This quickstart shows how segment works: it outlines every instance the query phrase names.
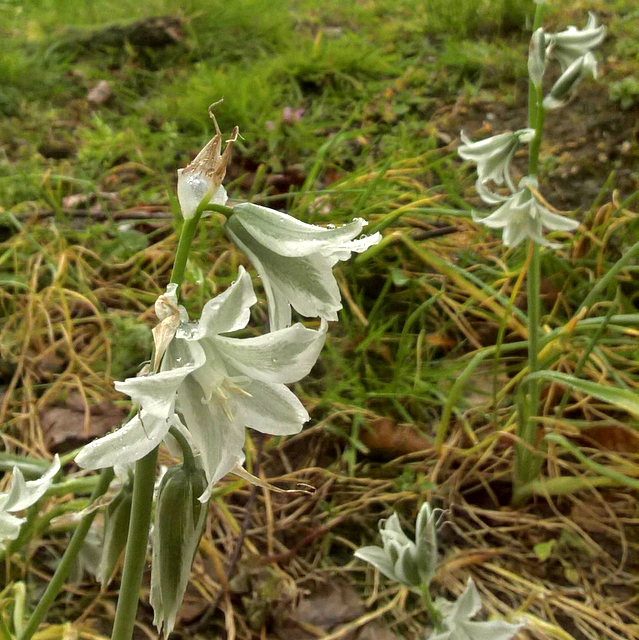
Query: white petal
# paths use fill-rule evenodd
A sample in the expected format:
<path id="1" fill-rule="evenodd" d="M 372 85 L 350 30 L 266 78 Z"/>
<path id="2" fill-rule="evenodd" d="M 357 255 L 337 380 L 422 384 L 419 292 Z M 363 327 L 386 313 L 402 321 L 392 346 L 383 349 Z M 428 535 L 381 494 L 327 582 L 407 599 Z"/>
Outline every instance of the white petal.
<path id="1" fill-rule="evenodd" d="M 354 556 L 372 565 L 388 578 L 392 580 L 396 581 L 397 577 L 394 572 L 393 565 L 387 555 L 382 548 L 375 546 L 367 546 L 356 551 Z"/>
<path id="2" fill-rule="evenodd" d="M 171 420 L 156 417 L 145 412 L 141 412 L 119 429 L 112 433 L 94 441 L 85 446 L 75 458 L 75 462 L 81 467 L 88 469 L 97 469 L 132 463 L 142 458 L 159 445 L 171 426 Z"/>
<path id="3" fill-rule="evenodd" d="M 250 307 L 257 302 L 249 274 L 240 265 L 237 280 L 222 293 L 206 303 L 202 311 L 201 319 L 193 332 L 188 337 L 191 341 L 207 336 L 236 331 L 243 328 L 248 324 L 250 317 Z M 178 337 L 184 335 L 180 331 Z"/>
<path id="4" fill-rule="evenodd" d="M 14 466 L 11 489 L 3 506 L 4 510 L 9 511 L 19 511 L 25 509 L 34 504 L 43 496 L 53 483 L 53 479 L 60 469 L 60 460 L 58 455 L 56 455 L 50 467 L 39 479 L 25 482 L 22 474 L 18 468 Z"/>
<path id="5" fill-rule="evenodd" d="M 540 207 L 540 213 L 543 226 L 548 229 L 555 230 L 571 231 L 575 229 L 579 226 L 579 222 L 561 215 L 552 212 L 545 208 Z"/>
<path id="6" fill-rule="evenodd" d="M 450 615 L 451 620 L 457 622 L 465 619 L 469 619 L 476 615 L 481 610 L 482 605 L 480 596 L 473 580 L 469 577 L 466 588 L 456 601 Z"/>
<path id="7" fill-rule="evenodd" d="M 233 208 L 234 213 L 225 225 L 236 229 L 239 223 L 261 245 L 269 248 L 283 256 L 294 257 L 306 256 L 343 243 L 351 240 L 359 236 L 364 225 L 364 220 L 356 219 L 349 223 L 340 227 L 331 229 L 304 223 L 293 217 L 268 208 L 249 203 L 243 203 Z"/>
<path id="8" fill-rule="evenodd" d="M 519 630 L 524 624 L 511 624 L 501 620 L 492 620 L 484 622 L 463 622 L 459 625 L 471 640 L 510 640 Z"/>
<path id="9" fill-rule="evenodd" d="M 332 265 L 339 261 L 344 261 L 348 260 L 353 252 L 362 253 L 372 246 L 378 243 L 382 238 L 381 234 L 378 232 L 368 236 L 364 236 L 341 244 L 333 248 L 322 250 L 321 254 L 328 258 Z"/>
<path id="10" fill-rule="evenodd" d="M 245 230 L 240 228 L 236 234 L 234 229 L 227 232 L 233 241 L 246 253 L 261 277 L 268 295 L 268 289 L 280 296 L 275 303 L 281 308 L 282 300 L 286 300 L 297 312 L 306 317 L 322 317 L 328 320 L 337 320 L 337 312 L 342 308 L 340 291 L 332 272 L 334 261 L 320 254 L 315 254 L 297 258 L 283 256 L 257 243 Z M 273 328 L 281 328 L 280 319 L 273 315 L 269 299 L 269 314 Z"/>
<path id="11" fill-rule="evenodd" d="M 251 396 L 238 396 L 236 402 L 238 409 L 238 418 L 244 425 L 261 432 L 276 435 L 288 435 L 298 433 L 302 427 L 310 418 L 307 411 L 294 393 L 282 384 L 275 384 L 254 380 L 243 389 Z"/>
<path id="12" fill-rule="evenodd" d="M 266 382 L 283 383 L 290 383 L 298 381 L 309 373 L 316 362 L 325 340 L 327 325 L 323 322 L 319 331 L 312 330 L 299 323 L 284 329 L 253 338 L 240 339 L 220 336 L 213 338 L 215 350 L 222 356 L 229 370 L 234 369 L 252 378 Z"/>
<path id="13" fill-rule="evenodd" d="M 3 541 L 10 540 L 15 540 L 19 535 L 22 524 L 26 521 L 26 518 L 19 518 L 1 510 L 0 512 L 0 549 L 4 549 Z"/>
<path id="14" fill-rule="evenodd" d="M 243 449 L 245 436 L 243 425 L 239 424 L 234 416 L 231 420 L 217 399 L 213 398 L 210 402 L 205 403 L 202 388 L 195 380 L 188 377 L 178 391 L 178 406 L 186 426 L 201 457 L 202 464 L 209 486 L 199 500 L 205 503 L 210 497 L 211 491 L 216 482 L 228 473 L 237 465 L 243 463 L 244 459 Z"/>
<path id="15" fill-rule="evenodd" d="M 206 359 L 203 350 L 197 343 L 179 339 L 173 339 L 167 349 L 162 365 L 162 369 L 159 373 L 127 379 L 123 382 L 115 382 L 115 389 L 126 394 L 148 414 L 163 419 L 168 419 L 172 414 L 177 388 L 188 375 L 203 365 Z"/>

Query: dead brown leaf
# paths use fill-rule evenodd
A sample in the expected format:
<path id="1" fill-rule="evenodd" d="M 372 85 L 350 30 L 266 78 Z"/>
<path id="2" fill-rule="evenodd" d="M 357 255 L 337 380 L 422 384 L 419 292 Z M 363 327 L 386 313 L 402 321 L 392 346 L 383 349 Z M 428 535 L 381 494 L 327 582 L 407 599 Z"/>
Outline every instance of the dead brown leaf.
<path id="1" fill-rule="evenodd" d="M 302 598 L 292 610 L 280 609 L 275 616 L 275 636 L 281 640 L 313 640 L 335 631 L 342 625 L 355 621 L 366 613 L 366 607 L 355 590 L 345 583 L 330 582 L 319 585 L 310 595 Z M 378 623 L 373 621 L 354 629 L 343 636 L 343 640 L 396 640 L 395 636 L 386 630 Z"/>
<path id="2" fill-rule="evenodd" d="M 95 437 L 103 436 L 114 428 L 122 424 L 126 416 L 126 411 L 118 407 L 108 400 L 104 400 L 96 404 L 90 405 L 87 412 L 85 403 L 80 393 L 72 392 L 68 397 L 64 406 L 54 406 L 41 411 L 40 419 L 46 446 L 51 453 L 64 453 L 84 444 Z"/>
<path id="3" fill-rule="evenodd" d="M 87 101 L 94 106 L 98 106 L 107 102 L 112 96 L 112 91 L 110 83 L 106 80 L 102 80 L 87 93 Z"/>
<path id="4" fill-rule="evenodd" d="M 432 449 L 432 444 L 418 432 L 414 425 L 400 424 L 389 418 L 379 418 L 372 421 L 361 431 L 360 438 L 363 444 L 370 450 L 373 455 L 389 459 L 416 452 Z"/>

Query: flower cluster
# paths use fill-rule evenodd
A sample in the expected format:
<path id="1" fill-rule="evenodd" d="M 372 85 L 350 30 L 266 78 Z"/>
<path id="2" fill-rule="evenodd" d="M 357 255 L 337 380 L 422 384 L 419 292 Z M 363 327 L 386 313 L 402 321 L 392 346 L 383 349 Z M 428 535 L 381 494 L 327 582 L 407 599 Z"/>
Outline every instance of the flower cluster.
<path id="1" fill-rule="evenodd" d="M 435 573 L 437 562 L 437 529 L 443 513 L 440 509 L 432 509 L 428 503 L 424 503 L 418 514 L 414 542 L 404 533 L 396 513 L 386 520 L 380 521 L 379 528 L 383 547 L 372 546 L 364 547 L 355 552 L 355 556 L 371 564 L 387 577 L 408 587 L 418 589 L 423 585 L 428 585 Z"/>
<path id="2" fill-rule="evenodd" d="M 405 586 L 425 597 L 427 608 L 435 629 L 428 640 L 510 640 L 524 624 L 512 624 L 499 619 L 482 622 L 476 622 L 472 620 L 479 612 L 482 606 L 480 597 L 474 582 L 469 578 L 465 591 L 453 602 L 440 598 L 433 603 L 430 596 L 429 587 L 438 567 L 437 529 L 444 513 L 438 509 L 433 509 L 425 502 L 418 513 L 414 542 L 404 533 L 396 513 L 379 523 L 382 547 L 372 546 L 364 547 L 355 552 L 355 556 L 371 564 L 388 578 Z"/>
<path id="3" fill-rule="evenodd" d="M 458 152 L 462 159 L 474 162 L 477 166 L 478 178 L 476 184 L 477 191 L 483 201 L 490 205 L 500 205 L 496 211 L 486 217 L 482 217 L 473 212 L 473 219 L 491 228 L 503 229 L 503 243 L 509 247 L 514 247 L 527 238 L 541 245 L 552 247 L 558 247 L 543 237 L 543 228 L 553 231 L 570 231 L 577 228 L 578 222 L 553 212 L 543 205 L 538 196 L 538 184 L 536 175 L 525 176 L 516 187 L 511 172 L 512 160 L 522 143 L 532 143 L 533 139 L 537 139 L 537 147 L 534 153 L 538 153 L 541 130 L 526 128 L 518 131 L 502 133 L 481 141 L 473 142 L 462 132 Z M 596 62 L 592 50 L 603 41 L 605 30 L 603 26 L 597 24 L 594 15 L 590 14 L 587 25 L 581 31 L 572 26 L 560 33 L 546 34 L 541 27 L 532 36 L 529 49 L 528 68 L 530 79 L 540 97 L 537 109 L 553 109 L 563 105 L 581 80 L 587 75 L 596 76 Z M 551 59 L 558 60 L 562 73 L 542 101 L 542 82 L 547 63 Z M 491 183 L 497 187 L 505 185 L 511 193 L 507 197 L 489 187 Z M 542 129 L 543 117 L 537 128 Z"/>
<path id="4" fill-rule="evenodd" d="M 153 330 L 155 353 L 148 373 L 114 384 L 117 390 L 128 395 L 139 410 L 122 428 L 85 446 L 75 460 L 82 468 L 95 469 L 135 463 L 165 441 L 179 440 L 185 462 L 169 470 L 160 487 L 153 540 L 153 562 L 151 596 L 156 626 L 166 634 L 172 630 L 188 581 L 189 571 L 206 520 L 206 506 L 214 484 L 231 471 L 247 478 L 243 465 L 245 426 L 274 436 L 298 433 L 310 416 L 300 401 L 286 385 L 299 381 L 311 371 L 323 347 L 329 320 L 336 320 L 341 304 L 339 288 L 331 271 L 334 265 L 380 241 L 380 233 L 359 238 L 365 223 L 358 219 L 337 228 L 325 228 L 303 223 L 288 215 L 245 202 L 234 207 L 225 225 L 226 234 L 248 257 L 258 271 L 267 296 L 271 332 L 255 337 L 237 337 L 250 321 L 251 308 L 257 301 L 249 274 L 240 266 L 237 280 L 223 292 L 205 304 L 198 321 L 190 321 L 186 310 L 179 304 L 175 282 L 156 301 L 155 310 L 159 323 Z M 208 205 L 226 205 L 227 197 L 222 182 L 238 132 L 237 127 L 222 154 L 222 136 L 216 124 L 216 134 L 189 166 L 178 172 L 178 198 L 185 220 L 196 219 Z M 110 531 L 127 529 L 130 501 L 123 495 L 107 514 Z M 106 582 L 121 551 L 121 535 L 109 535 L 109 553 L 100 575 Z M 293 324 L 293 310 L 305 318 L 320 318 L 319 328 L 311 329 L 299 322 Z"/>

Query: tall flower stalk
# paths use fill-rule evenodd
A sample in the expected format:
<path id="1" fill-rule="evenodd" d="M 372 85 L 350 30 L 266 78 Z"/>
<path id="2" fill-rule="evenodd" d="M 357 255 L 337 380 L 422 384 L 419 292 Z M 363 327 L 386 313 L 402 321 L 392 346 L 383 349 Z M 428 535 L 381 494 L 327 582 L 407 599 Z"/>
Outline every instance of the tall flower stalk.
<path id="1" fill-rule="evenodd" d="M 534 375 L 539 369 L 540 327 L 541 319 L 540 274 L 541 246 L 554 249 L 560 246 L 549 241 L 543 234 L 544 228 L 554 231 L 570 231 L 578 228 L 578 222 L 550 210 L 539 196 L 539 158 L 546 112 L 564 106 L 576 87 L 586 75 L 596 76 L 597 64 L 592 51 L 604 38 L 604 27 L 596 25 L 596 19 L 591 15 L 585 28 L 581 30 L 571 27 L 561 33 L 547 34 L 542 27 L 544 0 L 536 0 L 537 4 L 528 58 L 529 85 L 528 100 L 528 128 L 512 133 L 502 133 L 486 140 L 472 142 L 462 133 L 462 144 L 458 151 L 462 158 L 476 163 L 478 176 L 476 187 L 481 199 L 489 205 L 500 205 L 492 214 L 483 217 L 473 212 L 473 219 L 491 228 L 503 229 L 502 240 L 505 245 L 512 248 L 520 244 L 526 238 L 528 242 L 527 268 L 528 332 L 528 373 L 532 375 L 522 383 L 518 395 L 518 442 L 515 453 L 514 484 L 513 501 L 518 501 L 521 494 L 520 487 L 535 479 L 540 470 L 543 458 L 537 447 L 537 419 L 540 397 L 539 378 Z M 529 147 L 528 173 L 516 186 L 511 174 L 511 162 L 520 145 L 528 143 Z M 557 60 L 562 73 L 544 97 L 543 78 L 548 60 Z M 504 185 L 509 189 L 511 195 L 503 195 L 499 189 Z"/>
<path id="2" fill-rule="evenodd" d="M 535 417 L 538 412 L 540 389 L 538 380 L 534 380 L 529 384 L 528 409 L 525 416 L 520 416 L 520 437 L 526 445 L 518 445 L 516 450 L 514 476 L 516 486 L 530 481 L 537 475 L 542 459 L 534 450 L 537 431 Z M 529 267 L 527 278 L 527 292 L 529 325 L 528 344 L 528 363 L 529 373 L 538 371 L 539 335 L 541 316 L 540 291 L 540 246 L 531 238 L 528 245 Z M 528 112 L 529 126 L 534 132 L 529 151 L 529 175 L 537 177 L 539 165 L 539 155 L 545 118 L 545 110 L 543 103 L 542 71 L 538 79 L 531 74 L 529 80 Z M 533 29 L 535 35 L 541 27 L 544 5 L 541 1 L 536 7 Z M 532 57 L 537 52 L 530 52 Z M 533 34 L 533 44 L 535 39 Z"/>

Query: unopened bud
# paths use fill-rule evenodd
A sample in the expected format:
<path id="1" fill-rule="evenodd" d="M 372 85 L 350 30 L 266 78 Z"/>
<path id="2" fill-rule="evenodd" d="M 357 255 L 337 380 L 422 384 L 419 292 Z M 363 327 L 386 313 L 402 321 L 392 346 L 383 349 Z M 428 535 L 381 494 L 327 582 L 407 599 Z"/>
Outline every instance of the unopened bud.
<path id="1" fill-rule="evenodd" d="M 546 58 L 545 54 L 546 50 L 545 40 L 546 40 L 543 28 L 539 28 L 533 35 L 531 39 L 529 49 L 528 66 L 529 76 L 535 87 L 541 86 L 542 79 L 545 69 Z"/>
<path id="2" fill-rule="evenodd" d="M 547 109 L 554 109 L 563 105 L 570 94 L 579 83 L 587 74 L 591 74 L 593 78 L 596 78 L 597 70 L 597 63 L 592 53 L 587 54 L 575 60 L 558 79 L 553 86 L 549 95 L 544 99 L 543 106 Z"/>
<path id="3" fill-rule="evenodd" d="M 132 490 L 131 483 L 126 483 L 116 497 L 106 506 L 105 516 L 104 538 L 100 563 L 98 573 L 98 577 L 103 587 L 107 584 L 112 576 L 125 548 L 127 540 L 131 514 Z"/>
<path id="4" fill-rule="evenodd" d="M 156 514 L 152 542 L 151 604 L 154 610 L 154 624 L 167 638 L 173 628 L 187 587 L 192 563 L 202 534 L 208 509 L 207 505 L 198 501 L 198 497 L 205 491 L 207 484 L 204 473 L 200 470 L 191 470 L 182 465 L 168 470 L 162 480 L 158 492 Z"/>

